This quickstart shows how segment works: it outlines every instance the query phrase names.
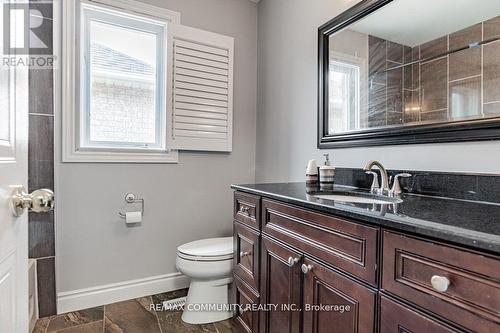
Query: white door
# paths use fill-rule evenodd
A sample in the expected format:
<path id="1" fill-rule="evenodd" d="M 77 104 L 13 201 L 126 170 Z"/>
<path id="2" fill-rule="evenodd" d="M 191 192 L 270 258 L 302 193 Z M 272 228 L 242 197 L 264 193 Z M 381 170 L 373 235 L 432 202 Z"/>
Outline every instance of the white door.
<path id="1" fill-rule="evenodd" d="M 12 185 L 27 185 L 28 131 L 28 72 L 26 67 L 9 68 L 0 63 L 0 332 L 24 333 L 28 332 L 28 242 L 27 213 L 15 218 L 9 203 L 13 189 Z M 4 24 L 3 19 L 4 11 L 9 9 L 4 5 L 9 1 L 1 0 L 0 5 L 0 41 L 0 47 L 3 47 Z M 11 30 L 11 36 L 16 35 Z"/>

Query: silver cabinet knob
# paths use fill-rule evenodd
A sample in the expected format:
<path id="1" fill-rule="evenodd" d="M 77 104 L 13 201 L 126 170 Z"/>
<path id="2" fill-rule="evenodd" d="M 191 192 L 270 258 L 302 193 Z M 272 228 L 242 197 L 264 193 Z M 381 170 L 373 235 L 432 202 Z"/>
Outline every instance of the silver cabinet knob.
<path id="1" fill-rule="evenodd" d="M 288 259 L 288 263 L 290 267 L 293 267 L 295 264 L 299 262 L 300 258 L 296 258 L 290 257 Z"/>
<path id="2" fill-rule="evenodd" d="M 54 209 L 54 194 L 52 190 L 46 189 L 40 189 L 35 191 L 30 194 L 26 193 L 24 186 L 19 186 L 14 189 L 11 199 L 11 204 L 13 213 L 15 217 L 19 217 L 24 213 L 25 209 L 37 213 L 43 213 L 51 211 Z"/>
<path id="3" fill-rule="evenodd" d="M 450 280 L 446 277 L 437 275 L 433 275 L 431 279 L 431 284 L 433 288 L 437 291 L 442 292 L 446 292 L 448 289 L 450 285 Z"/>
<path id="4" fill-rule="evenodd" d="M 312 271 L 313 267 L 314 266 L 310 265 L 302 264 L 301 269 L 304 274 L 306 274 L 311 271 Z"/>
<path id="5" fill-rule="evenodd" d="M 249 214 L 249 207 L 241 206 L 240 208 L 240 212 L 243 213 Z"/>
<path id="6" fill-rule="evenodd" d="M 240 253 L 240 257 L 245 257 L 250 255 L 250 252 L 246 251 L 241 251 Z"/>

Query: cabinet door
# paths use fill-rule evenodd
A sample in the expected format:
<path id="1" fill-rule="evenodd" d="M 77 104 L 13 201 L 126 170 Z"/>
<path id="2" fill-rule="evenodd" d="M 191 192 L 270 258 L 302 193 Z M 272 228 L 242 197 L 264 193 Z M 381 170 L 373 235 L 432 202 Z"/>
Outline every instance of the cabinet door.
<path id="1" fill-rule="evenodd" d="M 303 333 L 361 333 L 374 332 L 375 316 L 376 292 L 306 257 L 303 264 L 304 278 L 303 293 L 304 297 L 303 312 L 304 310 Z"/>
<path id="2" fill-rule="evenodd" d="M 257 310 L 253 311 L 252 307 L 257 307 L 260 301 L 259 296 L 254 290 L 247 286 L 245 282 L 236 275 L 234 280 L 236 288 L 236 302 L 239 306 L 235 319 L 239 327 L 239 332 L 254 333 L 258 333 L 258 319 L 259 313 Z"/>
<path id="3" fill-rule="evenodd" d="M 234 247 L 235 251 L 234 256 L 234 273 L 252 287 L 253 289 L 258 290 L 259 286 L 258 284 L 259 280 L 258 271 L 259 273 L 259 259 L 260 237 L 258 232 L 235 221 L 233 229 L 234 239 Z"/>
<path id="4" fill-rule="evenodd" d="M 264 236 L 262 238 L 261 263 L 261 304 L 271 304 L 278 307 L 261 311 L 260 328 L 260 333 L 300 333 L 300 300 L 301 286 L 300 261 L 301 255 L 288 248 L 277 243 Z"/>

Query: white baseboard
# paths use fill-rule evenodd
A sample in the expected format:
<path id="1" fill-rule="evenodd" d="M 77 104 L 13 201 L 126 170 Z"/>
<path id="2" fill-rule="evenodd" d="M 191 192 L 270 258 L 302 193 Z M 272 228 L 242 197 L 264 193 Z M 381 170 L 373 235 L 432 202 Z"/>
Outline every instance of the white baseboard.
<path id="1" fill-rule="evenodd" d="M 58 314 L 80 310 L 127 300 L 166 292 L 185 288 L 189 286 L 189 279 L 180 273 L 174 273 L 163 275 L 150 277 L 141 279 L 126 281 L 106 285 L 57 293 L 57 310 Z"/>

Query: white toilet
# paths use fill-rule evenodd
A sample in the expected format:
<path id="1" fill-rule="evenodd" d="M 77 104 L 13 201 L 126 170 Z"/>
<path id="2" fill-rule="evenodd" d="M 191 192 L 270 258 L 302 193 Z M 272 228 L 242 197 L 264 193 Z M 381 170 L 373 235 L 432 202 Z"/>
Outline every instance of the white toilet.
<path id="1" fill-rule="evenodd" d="M 225 238 L 216 238 L 200 240 L 184 244 L 178 247 L 177 252 L 176 266 L 179 271 L 191 279 L 188 295 L 182 318 L 184 322 L 192 324 L 200 324 L 216 322 L 230 318 L 233 314 L 228 307 L 224 308 L 224 305 L 229 305 L 228 290 L 228 286 L 232 281 L 233 251 L 233 237 L 227 237 Z M 214 308 L 200 308 L 207 305 L 214 306 Z"/>

